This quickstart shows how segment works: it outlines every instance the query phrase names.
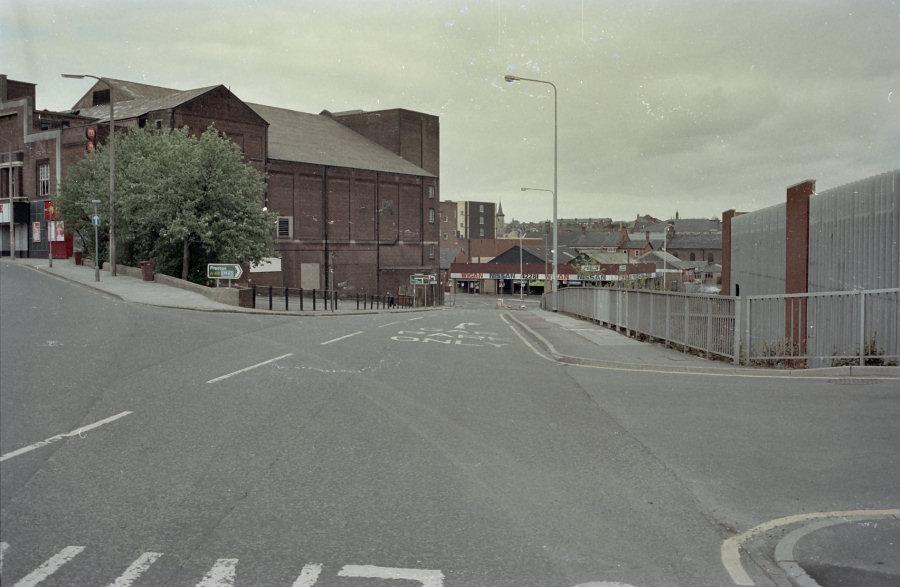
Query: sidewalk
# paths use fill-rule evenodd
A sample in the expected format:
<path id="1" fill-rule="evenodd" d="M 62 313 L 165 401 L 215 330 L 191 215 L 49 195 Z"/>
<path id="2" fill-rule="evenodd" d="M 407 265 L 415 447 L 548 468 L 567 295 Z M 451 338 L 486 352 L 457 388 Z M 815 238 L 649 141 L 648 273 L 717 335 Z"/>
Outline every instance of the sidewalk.
<path id="1" fill-rule="evenodd" d="M 112 277 L 108 271 L 100 270 L 100 282 L 96 282 L 93 267 L 75 265 L 68 259 L 55 259 L 51 269 L 47 259 L 26 258 L 11 261 L 117 297 L 125 301 L 161 307 L 212 312 L 246 313 L 272 315 L 315 316 L 410 312 L 436 309 L 435 308 L 372 310 L 303 311 L 286 311 L 245 308 L 221 303 L 208 299 L 202 294 L 155 282 L 149 282 L 123 275 Z"/>
<path id="2" fill-rule="evenodd" d="M 597 324 L 558 313 L 531 307 L 508 313 L 514 324 L 537 342 L 541 348 L 557 361 L 563 363 L 619 369 L 658 370 L 668 372 L 704 373 L 719 375 L 814 377 L 833 378 L 856 377 L 900 378 L 900 367 L 834 367 L 818 369 L 779 369 L 748 367 L 737 367 L 728 362 L 705 358 L 668 348 L 660 344 L 639 341 Z"/>

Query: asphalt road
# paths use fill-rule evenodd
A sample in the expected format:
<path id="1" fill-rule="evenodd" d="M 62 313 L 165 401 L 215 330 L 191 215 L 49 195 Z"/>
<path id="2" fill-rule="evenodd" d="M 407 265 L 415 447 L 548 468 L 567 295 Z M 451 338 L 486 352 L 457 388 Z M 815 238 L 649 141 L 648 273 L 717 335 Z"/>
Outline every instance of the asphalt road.
<path id="1" fill-rule="evenodd" d="M 401 586 L 408 585 L 572 586 L 606 581 L 634 585 L 733 585 L 719 553 L 724 540 L 774 518 L 801 513 L 900 507 L 900 391 L 895 381 L 835 382 L 613 371 L 562 365 L 539 358 L 510 326 L 506 314 L 490 300 L 464 299 L 453 308 L 423 313 L 308 318 L 193 312 L 125 303 L 6 261 L 0 264 L 0 574 L 4 586 L 41 579 L 46 585 L 169 585 Z M 758 585 L 784 584 L 763 554 L 781 534 L 773 531 L 755 545 L 760 558 L 743 557 L 746 570 Z M 76 429 L 119 416 L 81 434 Z"/>

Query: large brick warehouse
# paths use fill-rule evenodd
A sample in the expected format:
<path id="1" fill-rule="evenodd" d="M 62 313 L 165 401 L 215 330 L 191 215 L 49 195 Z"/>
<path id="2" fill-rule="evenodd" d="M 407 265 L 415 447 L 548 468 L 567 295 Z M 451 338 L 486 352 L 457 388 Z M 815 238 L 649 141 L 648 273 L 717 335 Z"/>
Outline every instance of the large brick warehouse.
<path id="1" fill-rule="evenodd" d="M 212 124 L 241 147 L 246 161 L 267 174 L 267 192 L 261 205 L 278 214 L 275 248 L 281 258 L 281 272 L 250 273 L 255 283 L 310 289 L 332 286 L 343 293 L 396 291 L 408 284 L 412 273 L 438 274 L 439 256 L 439 122 L 437 116 L 401 109 L 314 114 L 243 102 L 222 84 L 185 91 L 112 79 L 116 127 L 187 128 L 200 133 Z M 85 129 L 93 127 L 103 141 L 108 120 L 110 93 L 106 84 L 99 81 L 66 112 L 37 111 L 34 84 L 10 80 L 4 75 L 0 77 L 0 146 L 5 151 L 0 166 L 3 201 L 8 209 L 9 172 L 12 176 L 16 256 L 47 256 L 46 234 L 32 235 L 39 223 L 43 231 L 42 201 L 52 199 L 67 168 L 85 156 Z M 71 243 L 53 243 L 54 258 L 71 255 Z M 3 254 L 9 254 L 8 227 L 0 237 Z"/>

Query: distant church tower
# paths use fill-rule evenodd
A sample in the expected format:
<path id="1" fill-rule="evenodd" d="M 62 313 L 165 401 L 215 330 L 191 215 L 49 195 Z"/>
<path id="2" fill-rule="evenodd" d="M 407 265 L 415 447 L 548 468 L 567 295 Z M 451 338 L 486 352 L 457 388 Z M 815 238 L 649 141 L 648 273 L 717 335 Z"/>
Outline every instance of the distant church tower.
<path id="1" fill-rule="evenodd" d="M 495 216 L 495 234 L 498 239 L 505 233 L 505 216 L 502 210 L 502 201 L 498 205 L 497 212 Z"/>

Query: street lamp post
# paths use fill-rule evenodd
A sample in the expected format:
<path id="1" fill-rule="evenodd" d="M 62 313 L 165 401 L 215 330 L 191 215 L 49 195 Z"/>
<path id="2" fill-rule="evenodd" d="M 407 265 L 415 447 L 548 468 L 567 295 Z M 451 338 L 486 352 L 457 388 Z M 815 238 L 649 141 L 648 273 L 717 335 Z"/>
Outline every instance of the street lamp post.
<path id="1" fill-rule="evenodd" d="M 553 87 L 554 103 L 554 181 L 552 195 L 553 193 L 553 254 L 552 291 L 556 292 L 558 288 L 558 234 L 557 211 L 558 175 L 558 126 L 557 89 L 554 83 L 548 81 L 522 77 L 511 75 L 507 75 L 503 78 L 508 82 L 525 81 L 545 84 Z"/>
<path id="2" fill-rule="evenodd" d="M 543 188 L 521 187 L 521 191 L 537 191 L 549 193 L 553 196 L 554 208 L 553 237 L 554 246 L 552 250 L 554 263 L 552 276 L 551 291 L 557 291 L 557 285 L 558 274 L 557 233 L 556 210 L 556 196 L 553 190 Z M 545 284 L 544 291 L 546 294 L 546 275 L 545 278 Z M 545 242 L 545 252 L 547 247 Z"/>
<path id="3" fill-rule="evenodd" d="M 9 210 L 9 230 L 10 252 L 10 260 L 14 259 L 15 255 L 14 250 L 14 230 L 13 207 L 13 186 L 12 175 L 13 171 L 12 160 L 12 141 L 3 139 L 6 142 L 8 151 L 8 158 L 7 162 L 8 166 L 8 188 Z"/>
<path id="4" fill-rule="evenodd" d="M 106 84 L 109 89 L 110 98 L 109 101 L 109 142 L 108 140 L 110 173 L 109 182 L 109 241 L 110 275 L 114 277 L 117 275 L 116 264 L 115 207 L 115 159 L 114 110 L 114 88 L 112 83 L 108 79 L 88 74 L 61 74 L 63 78 L 78 79 L 91 78 Z"/>
<path id="5" fill-rule="evenodd" d="M 519 258 L 520 272 L 519 271 L 520 279 L 520 301 L 524 301 L 524 284 L 525 282 L 523 270 L 523 253 L 522 249 L 523 243 L 523 237 L 525 233 L 524 229 L 520 229 L 518 233 L 519 239 Z"/>
<path id="6" fill-rule="evenodd" d="M 94 227 L 94 231 L 95 261 L 94 265 L 95 271 L 95 282 L 100 282 L 100 268 L 99 245 L 99 236 L 98 231 L 99 225 L 98 204 L 100 204 L 100 200 L 96 199 L 92 199 L 93 209 L 92 223 Z"/>

